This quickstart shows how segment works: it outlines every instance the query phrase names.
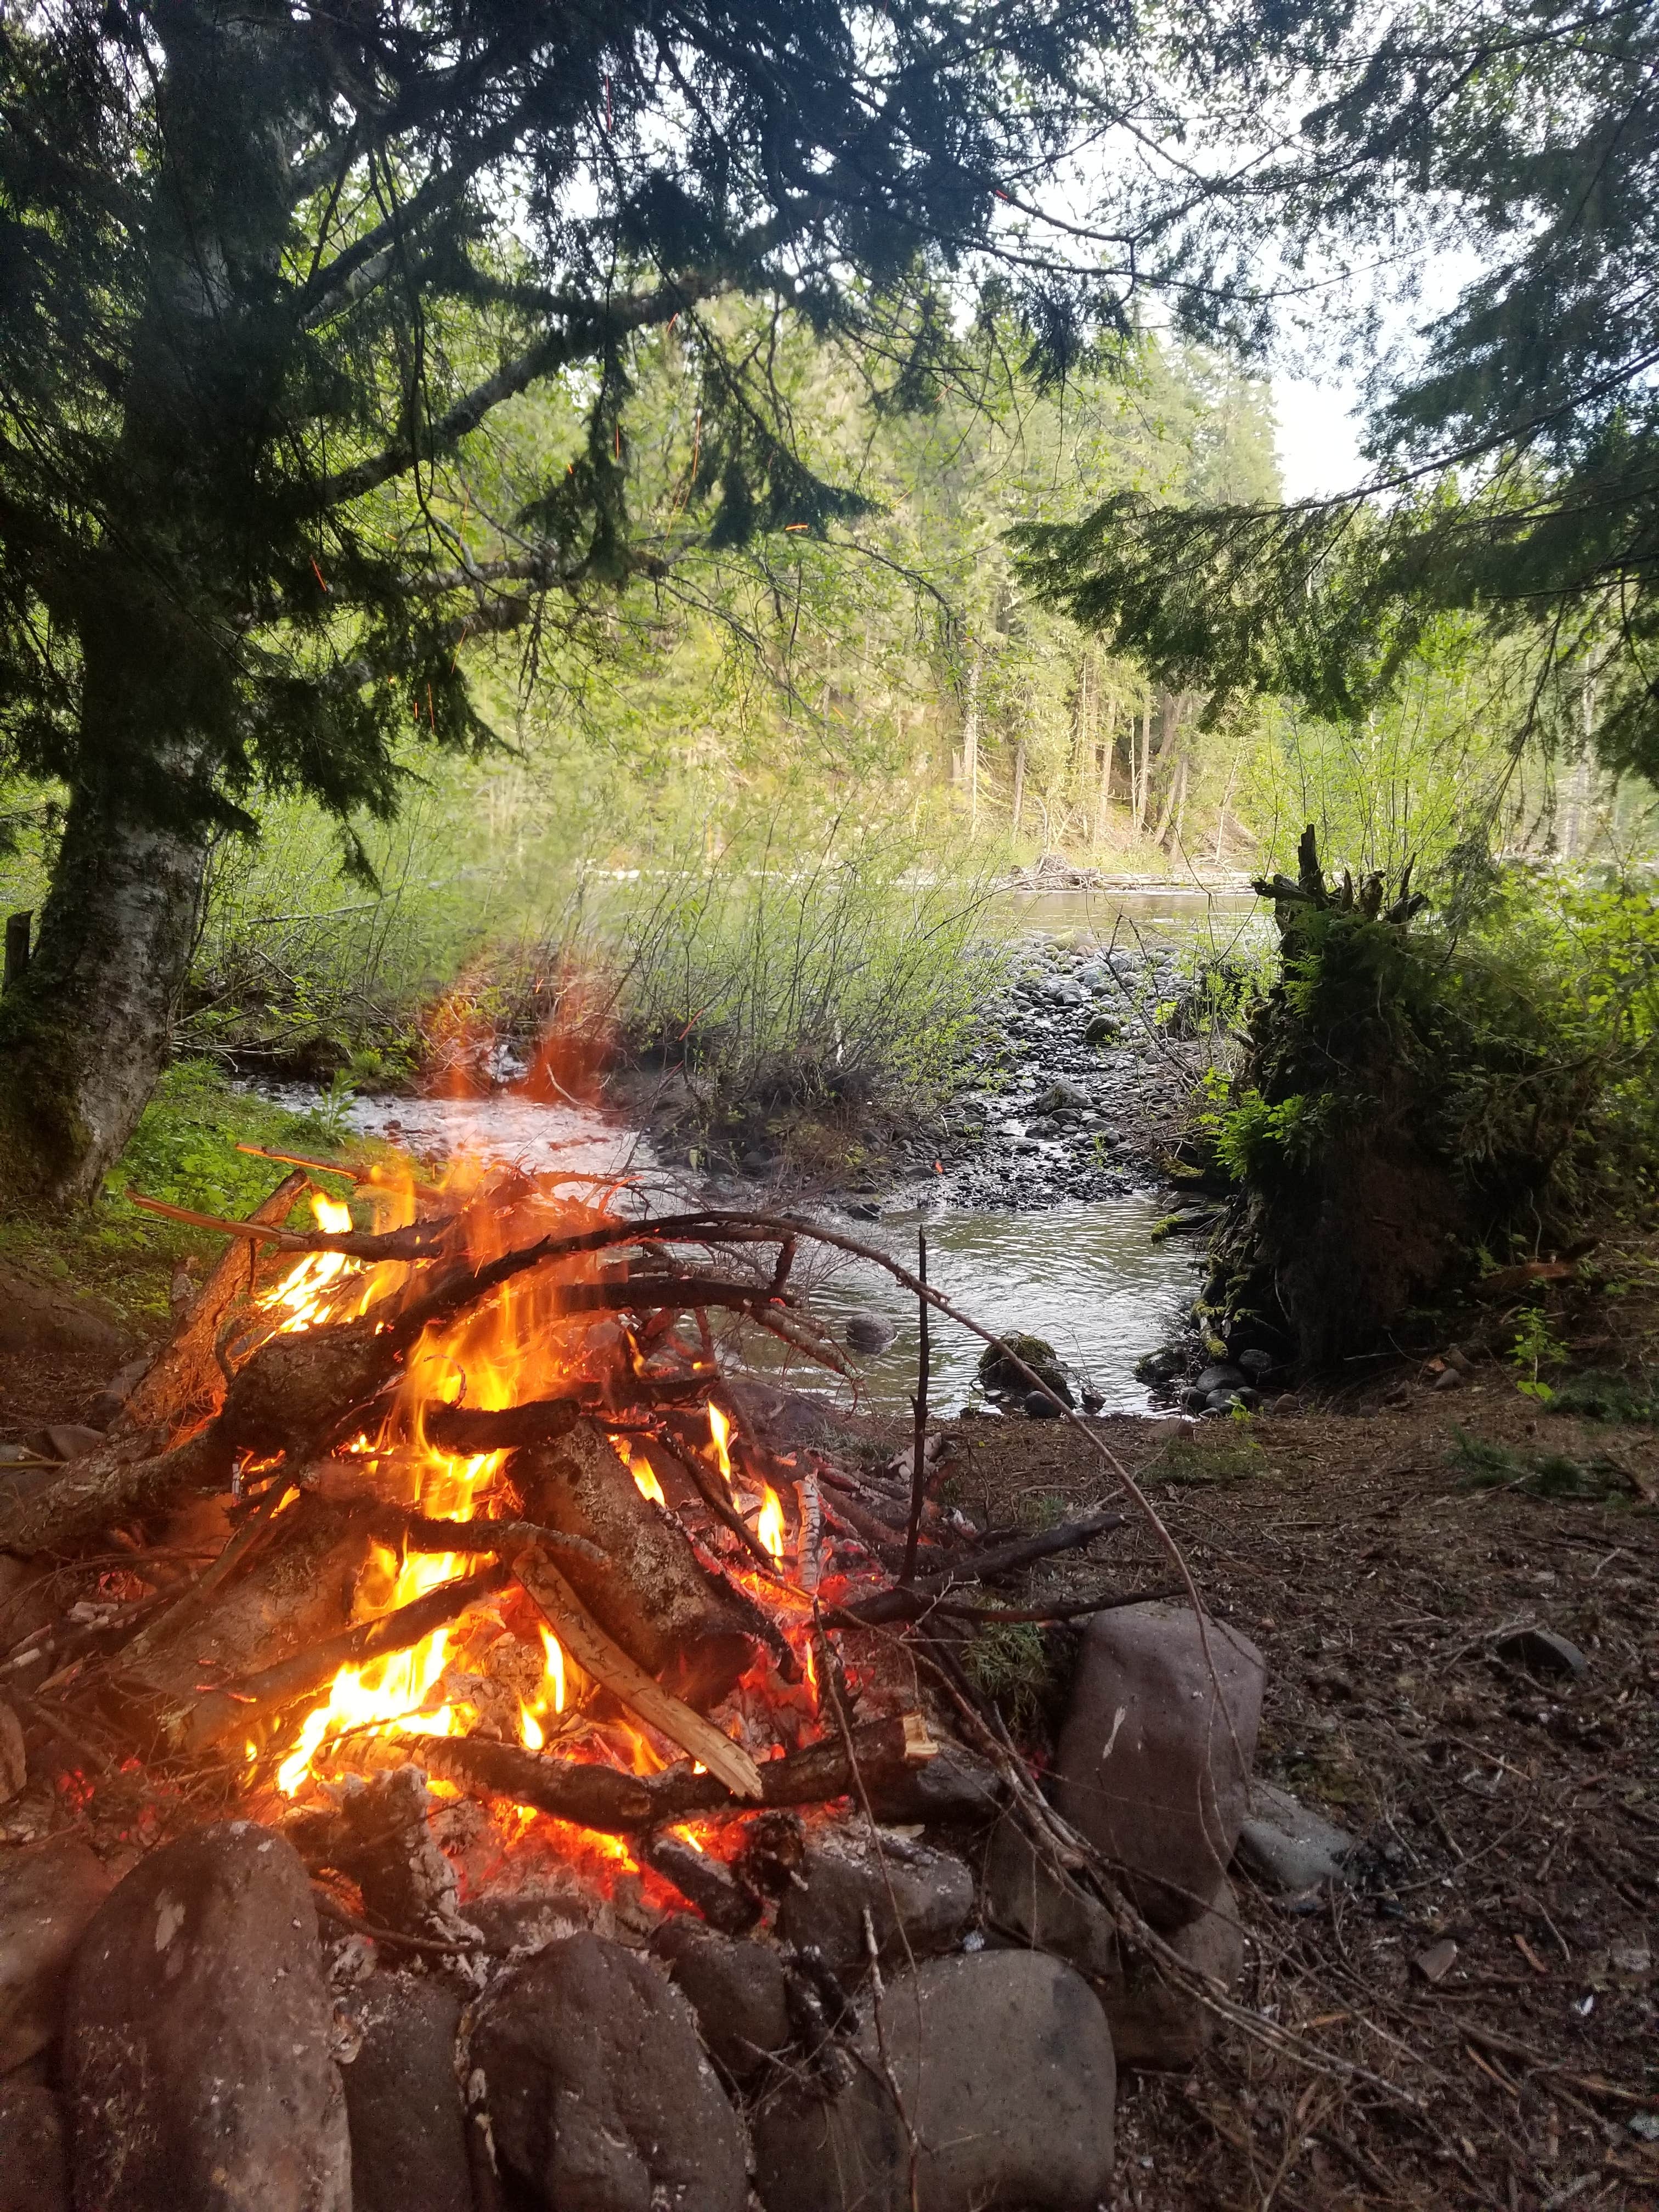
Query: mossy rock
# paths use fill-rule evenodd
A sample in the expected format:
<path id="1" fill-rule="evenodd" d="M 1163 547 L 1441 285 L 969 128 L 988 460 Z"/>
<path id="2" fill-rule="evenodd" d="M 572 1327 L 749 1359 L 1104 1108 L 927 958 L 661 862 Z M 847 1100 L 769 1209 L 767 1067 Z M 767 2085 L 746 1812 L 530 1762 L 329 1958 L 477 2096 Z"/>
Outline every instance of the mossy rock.
<path id="1" fill-rule="evenodd" d="M 1074 1402 L 1069 1383 L 1054 1347 L 1048 1341 L 1030 1334 L 1012 1333 L 983 1350 L 978 1363 L 978 1375 L 985 1389 L 993 1394 L 1024 1395 L 1032 1386 L 1014 1362 L 1020 1362 L 1069 1407 Z"/>

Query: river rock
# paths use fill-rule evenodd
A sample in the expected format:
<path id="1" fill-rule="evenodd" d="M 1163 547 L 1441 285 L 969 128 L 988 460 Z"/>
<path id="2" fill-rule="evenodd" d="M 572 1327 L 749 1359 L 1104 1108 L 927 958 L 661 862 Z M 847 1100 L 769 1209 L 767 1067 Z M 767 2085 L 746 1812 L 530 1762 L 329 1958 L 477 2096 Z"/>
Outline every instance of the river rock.
<path id="1" fill-rule="evenodd" d="M 1218 2023 L 1215 2013 L 1162 1972 L 1155 1960 L 1124 1960 L 1114 1975 L 1096 1985 L 1107 2016 L 1118 2065 L 1145 2070 L 1185 2070 L 1213 2040 Z M 1231 1996 L 1243 1978 L 1245 1942 L 1232 1887 L 1224 1881 L 1208 1909 L 1166 1939 L 1183 1962 L 1209 1980 L 1217 1996 Z"/>
<path id="2" fill-rule="evenodd" d="M 1228 1364 L 1217 1364 L 1205 1368 L 1195 1379 L 1194 1388 L 1206 1396 L 1218 1391 L 1237 1389 L 1245 1386 L 1248 1377 L 1240 1368 Z"/>
<path id="3" fill-rule="evenodd" d="M 352 2212 L 474 2212 L 465 2117 L 455 2064 L 456 2039 L 462 2010 L 460 1996 L 440 1981 L 410 1974 L 377 1974 L 347 1995 L 340 2007 L 343 2025 L 357 2045 L 355 2057 L 342 2068 L 351 2147 Z"/>
<path id="4" fill-rule="evenodd" d="M 781 2050 L 791 2039 L 784 1968 L 775 1947 L 726 1936 L 688 1913 L 668 1918 L 653 1936 L 651 1948 L 692 2007 L 705 2046 L 720 2068 L 735 2082 L 747 2081 L 766 2064 L 768 2054 Z"/>
<path id="5" fill-rule="evenodd" d="M 489 2000 L 471 2039 L 471 2063 L 481 2069 L 497 2157 L 549 2212 L 744 2212 L 747 2185 L 741 2129 L 700 2045 L 690 2004 L 656 1966 L 601 1936 L 580 1934 L 550 1945 L 507 1977 Z"/>
<path id="6" fill-rule="evenodd" d="M 1091 1977 L 1110 1977 L 1118 1972 L 1118 1949 L 1115 1924 L 1106 1907 L 1052 1866 L 1036 1849 L 1023 1826 L 1010 1814 L 998 1823 L 988 1850 L 983 1874 L 982 1903 L 985 1922 L 1004 1938 L 1060 1958 Z"/>
<path id="7" fill-rule="evenodd" d="M 63 2073 L 72 2121 L 75 2199 L 88 2212 L 351 2212 L 350 2154 L 342 2085 L 331 2054 L 332 2012 L 320 1967 L 315 1911 L 303 1863 L 283 1837 L 245 1820 L 197 1831 L 147 1856 L 111 1893 L 88 1930 L 75 1960 L 64 2021 Z"/>
<path id="8" fill-rule="evenodd" d="M 860 1847 L 851 1837 L 841 1836 L 808 1846 L 801 1870 L 806 1887 L 787 1891 L 778 1914 L 777 1934 L 786 1943 L 817 1948 L 836 1970 L 857 1968 L 868 1956 L 863 1917 L 869 1912 L 880 1958 L 927 1956 L 948 1947 L 965 1923 L 974 1905 L 974 1879 L 963 1861 L 949 1852 L 910 1846 L 902 1856 Z"/>
<path id="9" fill-rule="evenodd" d="M 879 1316 L 866 1312 L 855 1312 L 847 1318 L 844 1331 L 845 1340 L 850 1349 L 862 1355 L 876 1356 L 885 1351 L 894 1341 L 896 1333 L 894 1324 Z"/>
<path id="10" fill-rule="evenodd" d="M 1569 1640 L 1553 1632 L 1536 1626 L 1528 1626 L 1510 1632 L 1496 1641 L 1492 1648 L 1500 1658 L 1522 1665 L 1538 1675 L 1575 1676 L 1585 1673 L 1589 1662 L 1583 1652 Z"/>
<path id="11" fill-rule="evenodd" d="M 1148 1602 L 1099 1614 L 1090 1623 L 1055 1759 L 1057 1808 L 1123 1872 L 1126 1889 L 1155 1927 L 1172 1929 L 1194 1917 L 1215 1894 L 1233 1854 L 1247 1808 L 1249 1778 L 1260 1718 L 1263 1677 L 1262 1656 L 1249 1638 L 1212 1620 L 1207 1622 L 1209 1651 L 1225 1703 L 1218 1700 L 1197 1619 L 1188 1607 Z"/>
<path id="12" fill-rule="evenodd" d="M 52 2090 L 36 2083 L 0 2082 L 0 2212 L 70 2212 L 66 2130 L 60 2100 Z"/>
<path id="13" fill-rule="evenodd" d="M 113 1879 L 82 1839 L 62 1834 L 39 1844 L 0 1850 L 0 2072 L 15 2068 L 52 2044 L 57 2038 L 70 1964 L 82 1936 L 111 1889 Z"/>
<path id="14" fill-rule="evenodd" d="M 1342 1856 L 1352 1848 L 1354 1838 L 1289 1793 L 1269 1784 L 1257 1782 L 1253 1788 L 1249 1811 L 1241 1826 L 1237 1852 L 1238 1865 L 1264 1887 L 1280 1893 L 1297 1893 L 1327 1881 L 1346 1881 Z"/>
<path id="15" fill-rule="evenodd" d="M 986 2212 L 992 2207 L 1030 2207 L 1032 2212 L 1074 2212 L 1103 2198 L 1113 2171 L 1115 2067 L 1105 2015 L 1087 1983 L 1068 1966 L 1037 1953 L 1007 1950 L 935 1961 L 890 1984 L 882 2006 L 879 2042 L 872 2017 L 860 2026 L 854 2047 L 862 2063 L 837 2097 L 821 2102 L 805 2084 L 791 2083 L 763 2106 L 753 2122 L 757 2191 L 769 2212 L 911 2212 L 909 2123 L 917 2141 L 915 2212 Z M 889 2065 L 903 2106 L 902 2118 L 885 2078 Z"/>

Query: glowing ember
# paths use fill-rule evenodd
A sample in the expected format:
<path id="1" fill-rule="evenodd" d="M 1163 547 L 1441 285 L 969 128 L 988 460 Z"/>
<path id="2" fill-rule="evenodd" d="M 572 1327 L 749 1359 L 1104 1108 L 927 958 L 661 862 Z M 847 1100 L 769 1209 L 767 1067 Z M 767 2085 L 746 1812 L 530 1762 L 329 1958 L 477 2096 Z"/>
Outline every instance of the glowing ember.
<path id="1" fill-rule="evenodd" d="M 757 1522 L 757 1532 L 761 1543 L 774 1559 L 781 1563 L 784 1556 L 785 1546 L 784 1516 L 781 1499 L 770 1486 L 763 1484 L 763 1501 Z"/>

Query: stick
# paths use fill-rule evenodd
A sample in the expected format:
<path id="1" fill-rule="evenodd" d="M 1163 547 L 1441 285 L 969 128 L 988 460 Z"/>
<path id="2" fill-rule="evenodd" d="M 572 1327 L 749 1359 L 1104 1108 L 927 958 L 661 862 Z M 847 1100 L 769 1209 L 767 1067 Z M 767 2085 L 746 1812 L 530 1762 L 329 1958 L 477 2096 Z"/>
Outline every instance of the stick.
<path id="1" fill-rule="evenodd" d="M 532 1547 L 513 1562 L 513 1572 L 582 1669 L 607 1687 L 642 1719 L 671 1738 L 739 1796 L 759 1798 L 762 1793 L 761 1774 L 746 1751 L 647 1674 L 601 1629 L 550 1559 Z"/>
<path id="2" fill-rule="evenodd" d="M 479 1519 L 465 1522 L 381 1505 L 368 1522 L 370 1533 L 386 1544 L 422 1555 L 440 1555 L 448 1553 L 507 1554 L 531 1544 L 542 1544 L 602 1563 L 607 1556 L 599 1546 L 577 1534 L 568 1534 L 526 1521 Z"/>
<path id="3" fill-rule="evenodd" d="M 681 1764 L 650 1778 L 478 1737 L 412 1739 L 363 1734 L 330 1745 L 327 1755 L 357 1771 L 374 1771 L 410 1762 L 459 1787 L 496 1796 L 601 1832 L 623 1834 L 690 1818 L 748 1812 L 754 1800 L 733 1795 L 713 1772 L 697 1773 Z M 761 1802 L 769 1808 L 829 1802 L 854 1789 L 854 1771 L 840 1737 L 830 1737 L 758 1767 Z M 920 1714 L 909 1713 L 852 1730 L 853 1751 L 860 1771 L 880 1782 L 915 1771 L 936 1756 L 939 1747 Z"/>
<path id="4" fill-rule="evenodd" d="M 926 1436 L 928 1405 L 929 1365 L 929 1323 L 927 1302 L 924 1295 L 919 1301 L 920 1340 L 917 1390 L 914 1398 L 915 1434 L 911 1495 L 902 1582 L 908 1586 L 914 1581 L 921 1519 L 926 1495 Z M 918 1228 L 918 1278 L 924 1289 L 927 1282 L 926 1228 Z"/>
<path id="5" fill-rule="evenodd" d="M 291 1231 L 252 1219 L 242 1221 L 210 1215 L 148 1197 L 129 1186 L 125 1194 L 128 1201 L 141 1209 L 178 1222 L 252 1243 L 270 1244 L 278 1250 L 299 1253 L 333 1252 L 368 1261 L 428 1259 L 436 1256 L 442 1249 L 442 1234 L 450 1225 L 447 1219 L 385 1232 Z"/>
<path id="6" fill-rule="evenodd" d="M 327 1639 L 229 1687 L 210 1692 L 190 1706 L 164 1717 L 161 1731 L 172 1750 L 188 1754 L 202 1751 L 238 1729 L 244 1729 L 281 1711 L 329 1683 L 342 1666 L 362 1666 L 410 1648 L 474 1606 L 504 1589 L 511 1579 L 510 1569 L 501 1563 L 477 1574 L 441 1585 L 401 1608 Z"/>
<path id="7" fill-rule="evenodd" d="M 937 1600 L 963 1583 L 1011 1572 L 1062 1551 L 1077 1548 L 1125 1524 L 1126 1516 L 1113 1510 L 1100 1510 L 1080 1520 L 972 1554 L 945 1571 L 921 1578 L 913 1587 L 888 1589 L 836 1609 L 842 1621 L 866 1626 L 915 1617 L 918 1598 Z"/>
<path id="8" fill-rule="evenodd" d="M 240 1153 L 310 1170 L 335 1174 L 357 1183 L 370 1180 L 374 1173 L 371 1167 L 361 1164 L 325 1161 L 248 1143 L 239 1142 L 235 1148 Z"/>

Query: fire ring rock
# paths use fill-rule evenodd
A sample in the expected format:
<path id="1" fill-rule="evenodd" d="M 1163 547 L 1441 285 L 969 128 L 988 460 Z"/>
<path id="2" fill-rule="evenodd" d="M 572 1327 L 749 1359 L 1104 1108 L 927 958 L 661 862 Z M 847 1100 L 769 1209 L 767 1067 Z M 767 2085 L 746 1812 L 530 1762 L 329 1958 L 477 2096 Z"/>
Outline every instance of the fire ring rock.
<path id="1" fill-rule="evenodd" d="M 1073 2212 L 1101 2201 L 1113 2173 L 1115 2065 L 1105 2016 L 1088 1983 L 1065 1964 L 1038 1953 L 1002 1951 L 936 1960 L 889 1984 L 882 2005 L 880 2041 L 869 2019 L 854 2045 L 860 2063 L 848 2087 L 830 2102 L 819 2101 L 804 2083 L 792 2083 L 763 2105 L 754 2122 L 757 2191 L 769 2212 L 911 2212 L 911 2134 L 915 2142 L 915 2212 L 987 2212 L 987 2207 L 1027 2207 L 1033 2212 Z M 902 2109 L 896 2106 L 881 2058 L 884 2044 Z"/>
<path id="2" fill-rule="evenodd" d="M 507 1978 L 486 2002 L 471 2041 L 471 2064 L 481 2070 L 497 2158 L 551 2212 L 744 2212 L 747 2186 L 742 2132 L 698 2041 L 693 2014 L 684 1997 L 653 1964 L 599 1936 L 580 1934 L 549 1945 Z"/>
<path id="3" fill-rule="evenodd" d="M 284 1838 L 248 1821 L 199 1830 L 149 1855 L 113 1889 L 88 1929 L 75 1961 L 65 2015 L 64 2076 L 70 2111 L 75 2202 L 82 2212 L 351 2212 L 350 2159 L 344 2100 L 331 2054 L 331 2008 L 321 1973 L 315 1912 L 303 1864 Z"/>
<path id="4" fill-rule="evenodd" d="M 1166 1931 L 1194 1919 L 1216 1894 L 1233 1855 L 1248 1807 L 1249 1780 L 1260 1719 L 1263 1679 L 1262 1656 L 1249 1638 L 1213 1620 L 1206 1621 L 1209 1659 L 1190 1608 L 1149 1602 L 1100 1614 L 1090 1625 L 1055 1760 L 1057 1808 L 1122 1873 L 1125 1888 L 1151 1923 Z"/>
<path id="5" fill-rule="evenodd" d="M 0 1855 L 0 2073 L 20 2065 L 55 2040 L 62 2010 L 64 1988 L 76 1945 L 112 1886 L 111 1876 L 88 1845 L 76 1836 L 64 1835 Z"/>

